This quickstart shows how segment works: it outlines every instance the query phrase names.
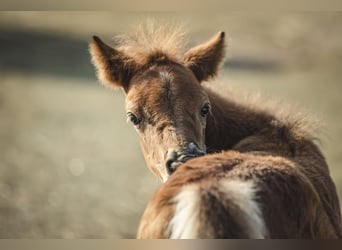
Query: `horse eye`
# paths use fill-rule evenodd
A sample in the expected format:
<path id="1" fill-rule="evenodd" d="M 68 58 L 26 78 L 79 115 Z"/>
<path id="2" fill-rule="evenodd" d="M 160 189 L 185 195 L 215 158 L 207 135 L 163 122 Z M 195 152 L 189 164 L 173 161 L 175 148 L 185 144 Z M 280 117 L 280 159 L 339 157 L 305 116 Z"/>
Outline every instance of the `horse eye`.
<path id="1" fill-rule="evenodd" d="M 201 115 L 204 117 L 208 114 L 210 110 L 210 106 L 209 103 L 208 103 L 204 104 L 204 105 L 201 110 Z"/>
<path id="2" fill-rule="evenodd" d="M 138 118 L 137 117 L 137 116 L 130 112 L 128 113 L 127 114 L 128 118 L 130 121 L 131 122 L 136 126 L 140 124 L 141 122 L 142 121 Z"/>

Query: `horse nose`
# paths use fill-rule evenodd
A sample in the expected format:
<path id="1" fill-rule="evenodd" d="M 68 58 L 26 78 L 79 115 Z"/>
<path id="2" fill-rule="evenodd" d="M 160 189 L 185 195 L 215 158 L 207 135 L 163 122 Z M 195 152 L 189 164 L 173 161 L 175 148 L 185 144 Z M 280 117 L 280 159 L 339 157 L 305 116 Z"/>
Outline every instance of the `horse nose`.
<path id="1" fill-rule="evenodd" d="M 187 149 L 188 147 L 188 154 L 197 156 L 201 156 L 205 154 L 205 152 L 199 148 L 199 147 L 196 143 L 192 142 L 189 143 Z"/>
<path id="2" fill-rule="evenodd" d="M 190 142 L 185 148 L 179 151 L 174 150 L 172 149 L 167 151 L 165 164 L 168 174 L 170 175 L 176 170 L 178 166 L 193 158 L 204 155 L 205 153 L 204 151 L 200 149 L 196 143 L 192 142 Z"/>
<path id="3" fill-rule="evenodd" d="M 166 161 L 165 163 L 168 174 L 171 175 L 176 169 L 175 162 L 177 161 L 178 155 L 176 151 L 174 150 L 168 150 L 167 152 Z"/>

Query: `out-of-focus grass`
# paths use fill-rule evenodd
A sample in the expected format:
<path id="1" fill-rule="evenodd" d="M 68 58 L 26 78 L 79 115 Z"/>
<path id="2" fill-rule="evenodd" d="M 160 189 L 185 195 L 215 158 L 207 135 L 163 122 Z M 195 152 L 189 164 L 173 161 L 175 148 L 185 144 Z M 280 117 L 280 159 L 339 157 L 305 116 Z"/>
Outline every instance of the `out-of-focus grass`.
<path id="1" fill-rule="evenodd" d="M 1 116 L 0 143 L 1 152 L 0 183 L 0 237 L 80 237 L 95 238 L 110 237 L 133 237 L 142 210 L 150 194 L 157 183 L 156 179 L 147 171 L 133 130 L 126 124 L 121 93 L 111 93 L 96 85 L 85 85 L 74 80 L 59 78 L 24 77 L 12 76 L 2 80 L 0 98 L 2 102 L 0 112 Z"/>
<path id="2" fill-rule="evenodd" d="M 117 238 L 134 237 L 140 216 L 148 199 L 158 184 L 145 165 L 134 129 L 125 121 L 124 106 L 124 95 L 119 91 L 111 91 L 100 86 L 95 79 L 87 50 L 87 42 L 94 33 L 109 38 L 115 34 L 123 32 L 130 26 L 146 16 L 154 16 L 159 18 L 184 20 L 188 24 L 190 36 L 194 43 L 202 41 L 219 30 L 228 30 L 228 59 L 217 82 L 244 91 L 262 93 L 265 97 L 280 98 L 303 107 L 322 120 L 326 125 L 325 133 L 321 147 L 326 156 L 339 192 L 342 198 L 342 172 L 339 166 L 342 159 L 341 139 L 342 123 L 341 109 L 342 21 L 342 15 L 337 13 L 270 14 L 254 13 L 188 14 L 156 13 L 152 14 L 124 13 L 65 13 L 61 12 L 37 13 L 12 13 L 0 13 L 0 29 L 7 31 L 0 33 L 0 188 L 0 238 L 17 238 Z"/>

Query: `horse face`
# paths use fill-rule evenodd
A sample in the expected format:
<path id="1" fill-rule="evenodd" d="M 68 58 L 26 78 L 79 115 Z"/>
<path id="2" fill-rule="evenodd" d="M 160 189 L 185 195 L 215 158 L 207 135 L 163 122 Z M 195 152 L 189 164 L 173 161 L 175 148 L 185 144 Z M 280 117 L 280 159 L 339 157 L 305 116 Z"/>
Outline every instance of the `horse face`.
<path id="1" fill-rule="evenodd" d="M 179 36 L 168 31 L 159 33 L 160 29 L 149 31 L 152 36 L 157 35 L 156 39 L 142 35 L 126 41 L 128 45 L 122 44 L 117 49 L 105 44 L 99 37 L 93 37 L 94 41 L 90 45 L 92 60 L 97 70 L 98 77 L 103 84 L 110 87 L 123 89 L 126 95 L 126 104 L 127 118 L 135 127 L 139 136 L 141 146 L 147 163 L 155 175 L 164 181 L 176 170 L 177 166 L 187 160 L 205 154 L 205 135 L 206 117 L 210 111 L 210 103 L 206 93 L 200 83 L 214 77 L 217 73 L 219 64 L 223 59 L 225 50 L 224 33 L 220 32 L 206 43 L 197 46 L 187 51 L 182 59 L 175 57 L 172 48 L 172 44 L 177 44 Z M 144 53 L 141 49 L 142 43 L 147 47 Z"/>
<path id="2" fill-rule="evenodd" d="M 128 121 L 133 124 L 139 136 L 140 143 L 147 163 L 154 174 L 164 181 L 173 173 L 180 164 L 192 158 L 205 154 L 205 134 L 206 118 L 210 111 L 210 103 L 206 93 L 194 75 L 189 69 L 182 65 L 176 64 L 169 64 L 165 65 L 155 65 L 137 74 L 133 77 L 126 95 L 126 111 Z"/>

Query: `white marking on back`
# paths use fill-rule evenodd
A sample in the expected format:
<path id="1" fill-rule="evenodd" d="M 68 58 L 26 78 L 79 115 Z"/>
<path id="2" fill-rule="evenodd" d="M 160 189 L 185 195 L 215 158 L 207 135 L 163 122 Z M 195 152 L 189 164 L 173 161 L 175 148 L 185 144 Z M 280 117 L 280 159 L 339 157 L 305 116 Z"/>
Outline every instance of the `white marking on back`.
<path id="1" fill-rule="evenodd" d="M 229 200 L 233 200 L 236 205 L 240 208 L 241 212 L 247 226 L 248 231 L 247 233 L 250 238 L 258 239 L 265 238 L 267 234 L 267 232 L 261 211 L 259 205 L 255 200 L 255 192 L 257 191 L 253 182 L 252 181 L 232 180 L 222 181 L 220 184 L 220 190 L 227 195 L 227 199 L 229 196 Z"/>
<path id="2" fill-rule="evenodd" d="M 200 204 L 200 199 L 199 190 L 198 186 L 193 185 L 189 185 L 182 188 L 182 189 L 173 199 L 175 206 L 174 215 L 169 224 L 169 232 L 171 233 L 170 238 L 173 239 L 192 239 L 197 238 L 197 234 L 200 224 L 199 218 Z"/>
<path id="3" fill-rule="evenodd" d="M 219 184 L 215 183 L 215 184 L 226 197 L 222 197 L 222 202 L 233 202 L 239 208 L 238 212 L 243 221 L 240 221 L 249 238 L 259 239 L 267 237 L 267 232 L 261 211 L 259 205 L 255 200 L 255 195 L 256 189 L 254 184 L 252 181 L 232 180 L 223 180 Z M 203 206 L 210 206 L 210 204 L 201 204 L 201 195 L 199 191 L 199 186 L 195 185 L 189 185 L 182 188 L 182 189 L 172 200 L 175 204 L 174 214 L 168 226 L 168 231 L 169 229 L 171 239 L 189 239 L 198 238 L 198 234 L 201 222 L 199 219 L 200 207 Z M 206 192 L 210 193 L 210 187 Z M 202 188 L 201 192 L 205 192 Z M 205 218 L 209 220 L 211 218 Z"/>

